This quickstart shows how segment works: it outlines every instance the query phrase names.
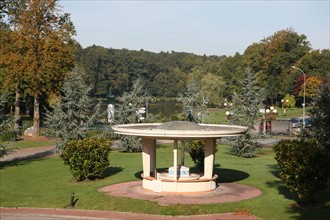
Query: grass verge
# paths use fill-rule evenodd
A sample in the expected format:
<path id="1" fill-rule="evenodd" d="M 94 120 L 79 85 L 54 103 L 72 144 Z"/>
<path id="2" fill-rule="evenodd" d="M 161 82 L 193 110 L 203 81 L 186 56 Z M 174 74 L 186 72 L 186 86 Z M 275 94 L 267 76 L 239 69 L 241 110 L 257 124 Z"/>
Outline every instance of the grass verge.
<path id="1" fill-rule="evenodd" d="M 237 182 L 257 187 L 262 190 L 263 194 L 256 198 L 245 201 L 221 204 L 195 205 L 178 205 L 160 206 L 153 202 L 133 199 L 108 196 L 96 191 L 101 187 L 121 182 L 138 180 L 142 168 L 141 153 L 121 153 L 113 150 L 109 156 L 111 166 L 105 171 L 105 178 L 94 181 L 75 182 L 72 178 L 71 174 L 60 158 L 56 156 L 47 158 L 6 163 L 0 164 L 0 205 L 6 207 L 36 207 L 63 208 L 69 206 L 71 193 L 74 192 L 79 200 L 76 205 L 80 209 L 89 209 L 145 213 L 167 215 L 189 215 L 247 211 L 263 219 L 324 219 L 330 215 L 330 188 L 317 194 L 315 198 L 318 202 L 326 204 L 328 208 L 309 208 L 301 209 L 293 207 L 297 195 L 287 190 L 278 177 L 279 170 L 274 158 L 273 149 L 263 149 L 258 157 L 251 159 L 238 158 L 230 154 L 229 146 L 220 145 L 215 160 L 215 171 L 219 176 L 221 182 Z M 172 145 L 160 145 L 157 150 L 157 168 L 172 166 Z M 194 166 L 188 155 L 186 155 L 186 166 Z"/>

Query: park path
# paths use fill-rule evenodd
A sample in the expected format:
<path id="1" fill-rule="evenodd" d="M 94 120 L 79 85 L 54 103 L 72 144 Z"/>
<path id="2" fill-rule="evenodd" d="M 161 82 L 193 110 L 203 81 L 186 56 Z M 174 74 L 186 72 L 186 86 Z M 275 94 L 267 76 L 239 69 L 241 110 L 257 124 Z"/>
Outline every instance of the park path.
<path id="1" fill-rule="evenodd" d="M 5 162 L 17 160 L 22 160 L 39 158 L 49 156 L 55 154 L 56 149 L 55 146 L 42 146 L 44 147 L 28 148 L 15 150 L 11 152 L 10 152 L 1 158 L 0 157 L 0 162 Z"/>
<path id="2" fill-rule="evenodd" d="M 88 210 L 66 209 L 35 208 L 4 208 L 0 207 L 0 219 L 3 220 L 31 219 L 36 220 L 48 220 L 52 219 L 56 220 L 65 219 L 87 219 L 110 220 L 126 219 L 129 220 L 173 220 L 177 219 L 184 220 L 246 220 L 256 220 L 260 219 L 245 212 L 229 213 L 225 213 L 209 215 L 203 215 L 181 216 L 172 216 L 156 215 L 137 213 L 116 212 L 108 211 Z"/>

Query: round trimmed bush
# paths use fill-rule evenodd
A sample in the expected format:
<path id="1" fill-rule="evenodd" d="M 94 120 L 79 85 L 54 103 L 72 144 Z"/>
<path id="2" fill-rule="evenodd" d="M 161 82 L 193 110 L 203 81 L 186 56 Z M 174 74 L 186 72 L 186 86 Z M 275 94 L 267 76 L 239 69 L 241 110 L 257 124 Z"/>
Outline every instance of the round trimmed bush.
<path id="1" fill-rule="evenodd" d="M 68 141 L 64 146 L 61 156 L 64 162 L 64 164 L 69 166 L 74 178 L 78 181 L 81 181 L 85 179 L 94 179 L 98 177 L 102 177 L 104 171 L 110 164 L 108 157 L 110 150 L 110 141 L 105 139 L 101 139 L 93 138 L 95 139 L 90 139 L 74 140 Z"/>

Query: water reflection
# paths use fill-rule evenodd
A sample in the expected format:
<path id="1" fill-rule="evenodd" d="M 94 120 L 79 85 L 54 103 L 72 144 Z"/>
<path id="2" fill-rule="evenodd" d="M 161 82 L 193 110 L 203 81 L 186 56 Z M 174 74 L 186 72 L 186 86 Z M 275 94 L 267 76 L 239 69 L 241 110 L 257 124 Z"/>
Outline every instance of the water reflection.
<path id="1" fill-rule="evenodd" d="M 174 99 L 167 99 L 165 100 L 160 100 L 153 103 L 149 103 L 148 106 L 148 112 L 154 115 L 156 115 L 160 113 L 164 115 L 165 116 L 169 116 L 177 113 L 181 113 L 183 109 L 182 108 L 182 104 L 178 102 Z"/>

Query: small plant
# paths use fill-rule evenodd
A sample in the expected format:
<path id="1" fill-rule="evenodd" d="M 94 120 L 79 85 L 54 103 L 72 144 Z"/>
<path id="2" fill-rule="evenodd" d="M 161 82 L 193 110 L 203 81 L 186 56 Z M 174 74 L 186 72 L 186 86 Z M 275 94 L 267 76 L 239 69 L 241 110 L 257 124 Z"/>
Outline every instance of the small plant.
<path id="1" fill-rule="evenodd" d="M 74 178 L 78 181 L 81 181 L 85 179 L 94 179 L 98 177 L 101 177 L 104 170 L 108 167 L 110 163 L 108 159 L 108 156 L 110 152 L 110 144 L 108 140 L 104 139 L 98 139 L 71 140 L 65 143 L 61 157 L 63 160 L 65 165 L 69 166 Z"/>
<path id="2" fill-rule="evenodd" d="M 316 191 L 326 188 L 329 175 L 329 159 L 325 149 L 318 147 L 315 140 L 305 140 L 283 140 L 274 146 L 275 157 L 281 170 L 280 176 L 290 190 L 297 193 L 299 198 L 303 201 L 308 203 L 312 201 L 313 196 Z"/>
<path id="3" fill-rule="evenodd" d="M 5 115 L 0 115 L 0 157 L 2 157 L 7 153 L 8 149 L 7 143 L 8 141 L 12 141 L 16 139 L 17 134 L 14 127 L 14 118 L 10 116 L 9 117 L 3 116 Z M 7 101 L 6 100 L 7 97 L 5 93 L 1 93 L 3 94 L 0 94 L 0 114 L 1 112 L 3 107 Z"/>

